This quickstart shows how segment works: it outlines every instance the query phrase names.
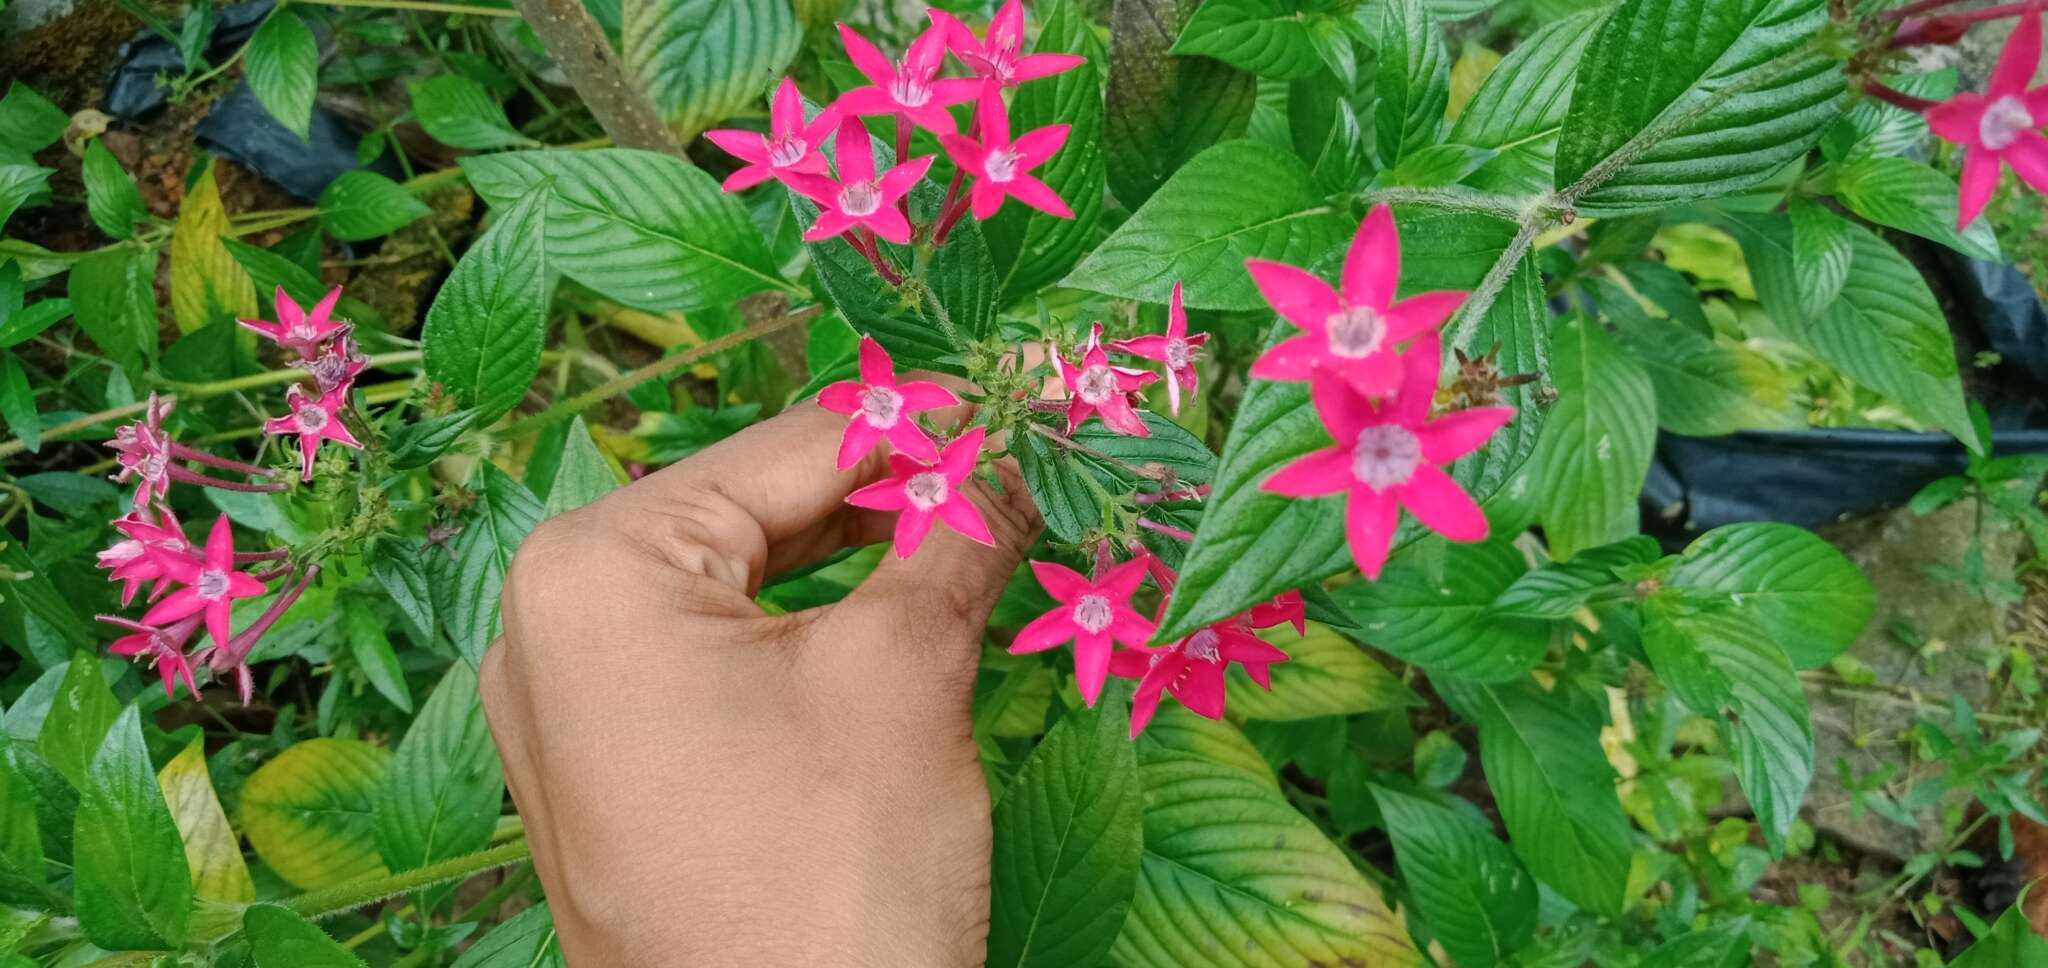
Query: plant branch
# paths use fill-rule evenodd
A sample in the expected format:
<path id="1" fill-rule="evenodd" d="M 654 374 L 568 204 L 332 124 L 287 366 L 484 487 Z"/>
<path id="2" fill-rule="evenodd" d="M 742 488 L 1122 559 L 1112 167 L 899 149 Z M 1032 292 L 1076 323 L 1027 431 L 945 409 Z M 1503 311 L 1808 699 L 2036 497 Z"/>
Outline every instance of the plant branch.
<path id="1" fill-rule="evenodd" d="M 1437 188 L 1395 187 L 1366 190 L 1361 197 L 1368 206 L 1380 203 L 1418 205 L 1446 210 L 1488 214 L 1510 219 L 1519 219 L 1527 213 L 1533 203 L 1542 200 L 1478 191 L 1454 186 Z"/>
<path id="2" fill-rule="evenodd" d="M 330 888 L 310 892 L 282 902 L 283 906 L 310 920 L 321 920 L 396 896 L 444 883 L 460 881 L 487 871 L 529 860 L 530 850 L 524 839 L 396 874 L 362 878 Z"/>
<path id="3" fill-rule="evenodd" d="M 519 16 L 518 12 L 510 9 L 437 2 L 430 0 L 317 0 L 318 4 L 330 6 L 392 9 L 444 14 L 503 17 Z"/>
<path id="4" fill-rule="evenodd" d="M 619 146 L 660 152 L 685 159 L 684 147 L 667 124 L 647 91 L 630 82 L 603 32 L 580 0 L 513 0 L 516 7 L 550 55 L 558 63 L 605 133 Z"/>

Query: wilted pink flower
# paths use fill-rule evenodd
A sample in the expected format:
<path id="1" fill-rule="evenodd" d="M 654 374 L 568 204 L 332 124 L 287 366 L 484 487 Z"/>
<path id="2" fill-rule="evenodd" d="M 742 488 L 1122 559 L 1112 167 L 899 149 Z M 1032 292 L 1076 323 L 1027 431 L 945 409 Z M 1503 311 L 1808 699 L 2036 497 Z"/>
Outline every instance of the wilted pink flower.
<path id="1" fill-rule="evenodd" d="M 834 140 L 839 177 L 837 181 L 823 175 L 791 175 L 787 183 L 815 201 L 821 209 L 818 219 L 804 234 L 805 241 L 816 241 L 837 236 L 852 227 L 866 227 L 882 238 L 898 244 L 909 244 L 912 229 L 895 204 L 921 180 L 934 159 L 929 155 L 895 166 L 877 178 L 871 140 L 865 126 L 856 118 L 842 118 Z"/>
<path id="2" fill-rule="evenodd" d="M 1251 628 L 1260 629 L 1286 624 L 1292 625 L 1299 634 L 1306 634 L 1305 601 L 1300 590 L 1287 591 L 1266 602 L 1253 606 L 1245 617 Z"/>
<path id="3" fill-rule="evenodd" d="M 935 25 L 914 40 L 900 63 L 894 63 L 848 25 L 841 23 L 838 28 L 850 60 L 872 84 L 845 92 L 834 106 L 852 115 L 894 114 L 906 117 L 914 124 L 937 133 L 953 133 L 957 127 L 946 106 L 973 99 L 983 83 L 975 79 L 941 79 L 936 77 L 944 62 L 945 39 L 943 30 Z"/>
<path id="4" fill-rule="evenodd" d="M 783 78 L 771 102 L 768 135 L 746 130 L 724 129 L 706 131 L 704 136 L 724 150 L 749 164 L 726 177 L 722 187 L 725 192 L 736 192 L 790 173 L 823 174 L 828 170 L 825 158 L 818 150 L 836 123 L 837 111 L 828 107 L 807 123 L 800 94 L 794 80 Z"/>
<path id="5" fill-rule="evenodd" d="M 916 413 L 960 404 L 959 398 L 944 387 L 928 381 L 896 382 L 892 361 L 884 348 L 870 337 L 862 336 L 859 347 L 860 381 L 839 381 L 821 389 L 818 399 L 822 408 L 851 416 L 837 456 L 837 469 L 844 470 L 854 465 L 885 437 L 898 452 L 925 462 L 938 461 L 940 452 L 927 434 L 912 417 Z"/>
<path id="6" fill-rule="evenodd" d="M 99 620 L 129 630 L 132 634 L 115 639 L 108 647 L 110 653 L 130 658 L 147 656 L 160 675 L 167 696 L 176 699 L 176 683 L 182 680 L 192 696 L 197 697 L 199 693 L 184 646 L 202 619 L 195 614 L 160 627 L 110 615 L 96 616 Z"/>
<path id="7" fill-rule="evenodd" d="M 158 582 L 151 598 L 160 596 L 169 580 L 171 562 L 194 560 L 193 550 L 179 523 L 167 508 L 152 516 L 136 509 L 111 522 L 125 537 L 98 554 L 98 567 L 110 569 L 109 580 L 124 582 L 121 601 L 124 606 L 130 604 L 141 584 L 150 581 Z"/>
<path id="8" fill-rule="evenodd" d="M 1315 368 L 1330 369 L 1361 394 L 1376 398 L 1392 393 L 1402 376 L 1395 345 L 1437 328 L 1465 301 L 1466 292 L 1431 291 L 1393 303 L 1401 263 L 1399 232 L 1387 204 L 1372 208 L 1349 247 L 1343 269 L 1341 295 L 1315 276 L 1291 265 L 1256 259 L 1247 260 L 1246 267 L 1269 305 L 1304 333 L 1277 343 L 1251 366 L 1250 376 L 1269 380 L 1307 381 Z"/>
<path id="9" fill-rule="evenodd" d="M 890 477 L 852 492 L 845 500 L 848 504 L 869 509 L 900 512 L 894 532 L 894 551 L 899 559 L 913 555 L 933 526 L 934 520 L 942 520 L 953 530 L 976 542 L 993 546 L 994 538 L 978 507 L 958 489 L 975 470 L 986 429 L 977 425 L 944 447 L 936 464 L 916 460 L 901 453 L 889 455 Z"/>
<path id="10" fill-rule="evenodd" d="M 368 359 L 360 353 L 353 339 L 344 335 L 325 345 L 316 358 L 293 361 L 292 365 L 305 370 L 311 375 L 318 390 L 323 395 L 338 389 L 345 393 L 356 378 L 368 366 Z"/>
<path id="11" fill-rule="evenodd" d="M 316 397 L 294 383 L 287 391 L 288 415 L 267 420 L 263 427 L 266 434 L 289 434 L 298 436 L 302 460 L 302 480 L 311 481 L 318 448 L 322 440 L 331 440 L 344 446 L 360 449 L 361 445 L 347 429 L 339 413 L 346 400 L 346 390 L 338 389 Z"/>
<path id="12" fill-rule="evenodd" d="M 1434 332 L 1418 340 L 1401 358 L 1403 372 L 1397 394 L 1379 408 L 1333 371 L 1316 369 L 1311 381 L 1311 400 L 1337 446 L 1306 454 L 1263 481 L 1260 489 L 1296 498 L 1347 493 L 1347 535 L 1356 564 L 1369 579 L 1379 576 L 1403 507 L 1431 529 L 1454 541 L 1470 542 L 1485 539 L 1489 527 L 1482 510 L 1441 467 L 1474 450 L 1516 413 L 1507 407 L 1470 408 L 1430 421 L 1429 410 L 1437 387 L 1441 343 Z"/>
<path id="13" fill-rule="evenodd" d="M 169 576 L 188 587 L 178 589 L 150 608 L 141 621 L 145 624 L 159 625 L 203 613 L 209 634 L 216 646 L 228 643 L 232 603 L 236 599 L 260 596 L 266 592 L 264 585 L 253 577 L 235 570 L 232 529 L 226 514 L 221 514 L 211 528 L 202 558 L 172 562 Z"/>
<path id="14" fill-rule="evenodd" d="M 119 468 L 113 480 L 124 483 L 132 477 L 141 479 L 133 500 L 133 508 L 143 509 L 161 500 L 167 492 L 171 471 L 170 439 L 160 426 L 172 405 L 152 392 L 146 402 L 143 416 L 135 422 L 117 428 L 107 446 L 115 452 Z"/>
<path id="15" fill-rule="evenodd" d="M 984 221 L 996 215 L 1006 197 L 1014 197 L 1023 204 L 1061 218 L 1073 218 L 1072 210 L 1049 186 L 1027 172 L 1046 161 L 1061 148 L 1068 136 L 1070 125 L 1055 124 L 1033 130 L 1011 141 L 1007 113 L 998 86 L 985 84 L 980 95 L 978 111 L 980 141 L 956 134 L 940 134 L 940 141 L 959 169 L 975 177 L 970 196 L 974 218 Z"/>
<path id="16" fill-rule="evenodd" d="M 1241 662 L 1259 683 L 1270 688 L 1269 665 L 1289 659 L 1285 652 L 1257 637 L 1225 622 L 1204 627 L 1168 647 L 1140 647 L 1120 652 L 1111 658 L 1110 670 L 1115 676 L 1140 680 L 1132 699 L 1131 736 L 1136 737 L 1153 718 L 1163 693 L 1170 694 L 1190 710 L 1211 720 L 1220 720 L 1225 712 L 1227 663 Z"/>
<path id="17" fill-rule="evenodd" d="M 258 319 L 241 319 L 240 324 L 267 337 L 282 346 L 295 350 L 301 358 L 310 360 L 318 355 L 322 343 L 349 330 L 351 323 L 332 319 L 331 314 L 342 292 L 339 286 L 332 288 L 310 311 L 304 310 L 279 285 L 275 292 L 275 311 L 278 318 L 275 322 Z"/>
<path id="18" fill-rule="evenodd" d="M 1110 366 L 1106 351 L 1100 341 L 1102 327 L 1099 322 L 1094 324 L 1078 365 L 1065 360 L 1054 345 L 1049 355 L 1055 370 L 1066 386 L 1069 396 L 1067 432 L 1071 434 L 1092 414 L 1100 414 L 1105 424 L 1117 433 L 1134 436 L 1149 436 L 1149 430 L 1133 408 L 1127 395 L 1158 379 L 1157 375 L 1148 371 Z"/>
<path id="19" fill-rule="evenodd" d="M 1149 335 L 1112 341 L 1108 345 L 1113 350 L 1165 363 L 1168 373 L 1166 382 L 1171 412 L 1177 415 L 1183 389 L 1191 393 L 1196 389 L 1198 376 L 1195 364 L 1201 347 L 1207 342 L 1208 334 L 1188 335 L 1182 283 L 1176 280 L 1171 295 L 1167 331 L 1162 335 Z"/>
<path id="20" fill-rule="evenodd" d="M 928 11 L 932 23 L 945 31 L 947 43 L 956 56 L 983 78 L 995 81 L 1005 87 L 1014 87 L 1022 82 L 1063 72 L 1085 63 L 1085 58 L 1075 55 L 1055 53 L 1040 53 L 1019 57 L 1024 37 L 1022 0 L 1009 0 L 997 12 L 989 25 L 985 39 L 977 38 L 970 28 L 950 14 L 935 8 Z"/>
<path id="21" fill-rule="evenodd" d="M 1984 93 L 1962 93 L 1926 109 L 1925 117 L 1933 133 L 1965 148 L 1959 186 L 1959 227 L 1967 227 L 1980 213 L 1997 186 L 2001 161 L 2036 191 L 2048 192 L 2048 139 L 2037 129 L 2048 120 L 2048 87 L 2027 89 L 2040 64 L 2043 24 L 2038 6 L 2025 9 L 2001 52 Z"/>
<path id="22" fill-rule="evenodd" d="M 1109 568 L 1094 582 L 1073 570 L 1054 563 L 1032 560 L 1029 564 L 1043 589 L 1060 604 L 1020 629 L 1008 651 L 1017 654 L 1040 652 L 1073 640 L 1076 683 L 1084 702 L 1093 707 L 1110 670 L 1113 641 L 1140 648 L 1155 630 L 1154 624 L 1132 609 L 1129 600 L 1146 578 L 1146 559 L 1140 556 Z"/>

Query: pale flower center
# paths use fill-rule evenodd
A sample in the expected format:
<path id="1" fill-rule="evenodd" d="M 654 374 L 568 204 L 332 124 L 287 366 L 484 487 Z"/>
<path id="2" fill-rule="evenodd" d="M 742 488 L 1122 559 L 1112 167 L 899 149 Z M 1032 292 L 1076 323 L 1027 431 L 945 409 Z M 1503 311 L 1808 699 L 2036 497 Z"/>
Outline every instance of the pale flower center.
<path id="1" fill-rule="evenodd" d="M 301 433 L 319 433 L 329 423 L 329 415 L 317 405 L 307 404 L 298 408 L 295 413 L 296 419 Z"/>
<path id="2" fill-rule="evenodd" d="M 920 107 L 926 104 L 931 96 L 931 88 L 922 80 L 912 77 L 899 77 L 891 83 L 890 91 L 893 98 L 902 106 L 912 108 Z"/>
<path id="3" fill-rule="evenodd" d="M 1082 401 L 1091 405 L 1100 405 L 1112 397 L 1116 391 L 1115 378 L 1107 366 L 1095 365 L 1086 368 L 1076 380 L 1075 389 L 1077 395 Z"/>
<path id="4" fill-rule="evenodd" d="M 1185 340 L 1175 339 L 1168 342 L 1165 349 L 1166 362 L 1170 368 L 1181 369 L 1190 365 L 1193 359 L 1194 350 Z"/>
<path id="5" fill-rule="evenodd" d="M 903 399 L 900 393 L 890 388 L 877 386 L 868 388 L 863 394 L 861 400 L 861 414 L 873 428 L 886 430 L 894 426 L 900 416 Z"/>
<path id="6" fill-rule="evenodd" d="M 140 465 L 143 476 L 148 479 L 155 479 L 162 478 L 167 473 L 167 456 L 161 452 L 153 452 L 146 455 L 142 460 Z"/>
<path id="7" fill-rule="evenodd" d="M 1205 628 L 1188 637 L 1182 645 L 1182 652 L 1186 657 L 1212 662 L 1220 662 L 1220 635 L 1211 629 Z"/>
<path id="8" fill-rule="evenodd" d="M 1019 171 L 1020 156 L 1016 151 L 1006 148 L 991 151 L 984 162 L 987 177 L 991 182 L 1006 183 L 1014 179 Z"/>
<path id="9" fill-rule="evenodd" d="M 2035 126 L 2030 112 L 2021 98 L 2014 95 L 2006 95 L 1993 102 L 1981 115 L 1979 128 L 1980 140 L 1985 148 L 1994 151 L 2005 149 L 2015 141 L 2021 132 Z"/>
<path id="10" fill-rule="evenodd" d="M 102 564 L 126 562 L 142 556 L 145 552 L 144 546 L 140 541 L 128 539 L 120 541 L 98 553 L 98 559 Z"/>
<path id="11" fill-rule="evenodd" d="M 872 181 L 862 181 L 847 184 L 841 190 L 839 197 L 839 209 L 846 215 L 856 217 L 871 215 L 881 207 L 881 195 L 878 185 Z"/>
<path id="12" fill-rule="evenodd" d="M 1113 620 L 1113 608 L 1108 598 L 1099 594 L 1088 594 L 1080 597 L 1073 607 L 1072 614 L 1075 623 L 1089 633 L 1099 633 L 1108 628 Z"/>
<path id="13" fill-rule="evenodd" d="M 226 572 L 218 569 L 208 569 L 200 572 L 193 586 L 201 597 L 210 600 L 218 600 L 227 593 L 229 586 L 229 579 Z"/>
<path id="14" fill-rule="evenodd" d="M 1420 442 L 1411 431 L 1398 425 L 1385 424 L 1365 428 L 1359 433 L 1353 454 L 1353 472 L 1357 480 L 1376 490 L 1381 491 L 1408 482 L 1421 460 Z"/>
<path id="15" fill-rule="evenodd" d="M 914 508 L 921 511 L 928 511 L 946 502 L 949 498 L 950 488 L 947 479 L 939 472 L 927 471 L 912 475 L 904 484 L 904 493 Z"/>
<path id="16" fill-rule="evenodd" d="M 784 136 L 773 139 L 769 144 L 769 162 L 772 167 L 786 167 L 797 164 L 805 156 L 808 146 L 802 139 L 792 136 Z"/>
<path id="17" fill-rule="evenodd" d="M 312 372 L 314 381 L 325 387 L 335 387 L 348 375 L 348 361 L 331 354 L 313 361 Z"/>
<path id="18" fill-rule="evenodd" d="M 309 341 L 317 340 L 320 336 L 320 329 L 309 320 L 303 320 L 290 328 L 289 335 L 292 340 Z"/>
<path id="19" fill-rule="evenodd" d="M 1328 346 L 1332 353 L 1340 357 L 1354 359 L 1364 357 L 1379 349 L 1386 333 L 1385 322 L 1378 312 L 1366 307 L 1352 306 L 1330 315 L 1325 322 Z"/>

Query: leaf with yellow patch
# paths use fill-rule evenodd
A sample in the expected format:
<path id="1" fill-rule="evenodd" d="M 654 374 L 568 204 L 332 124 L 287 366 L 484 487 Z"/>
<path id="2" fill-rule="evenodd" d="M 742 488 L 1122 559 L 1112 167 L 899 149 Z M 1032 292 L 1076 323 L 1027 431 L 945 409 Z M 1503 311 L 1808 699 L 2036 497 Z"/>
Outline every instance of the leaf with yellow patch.
<path id="1" fill-rule="evenodd" d="M 1446 121 L 1456 121 L 1484 80 L 1503 59 L 1501 54 L 1481 45 L 1468 42 L 1451 68 L 1450 75 L 1449 98 L 1446 108 Z"/>
<path id="2" fill-rule="evenodd" d="M 293 745 L 250 776 L 240 797 L 240 824 L 260 858 L 288 882 L 310 891 L 367 875 L 382 875 L 386 870 L 376 849 L 373 798 L 391 755 L 388 750 L 362 742 L 319 737 Z"/>
<path id="3" fill-rule="evenodd" d="M 157 778 L 183 843 L 197 896 L 230 902 L 249 902 L 255 899 L 254 884 L 242 854 L 238 838 L 231 827 L 213 787 L 201 740 L 195 740 L 161 769 Z"/>
<path id="4" fill-rule="evenodd" d="M 171 245 L 170 268 L 171 309 L 181 331 L 192 332 L 222 316 L 253 317 L 257 312 L 256 296 L 249 276 L 221 242 L 230 227 L 213 170 L 209 169 L 193 184 L 183 200 Z"/>

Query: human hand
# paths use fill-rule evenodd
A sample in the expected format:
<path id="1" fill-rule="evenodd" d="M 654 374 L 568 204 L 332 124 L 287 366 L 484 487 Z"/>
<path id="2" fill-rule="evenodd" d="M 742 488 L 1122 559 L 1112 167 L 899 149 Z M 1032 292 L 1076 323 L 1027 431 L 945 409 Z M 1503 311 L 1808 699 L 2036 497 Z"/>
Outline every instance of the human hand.
<path id="1" fill-rule="evenodd" d="M 970 728 L 971 693 L 986 616 L 1041 525 L 1012 464 L 999 463 L 1003 494 L 974 479 L 963 488 L 987 517 L 996 544 L 988 548 L 940 526 L 907 561 L 889 557 L 839 604 L 770 617 L 752 601 L 762 580 L 849 547 L 888 540 L 894 516 L 850 507 L 842 498 L 885 473 L 879 450 L 845 473 L 831 470 L 846 419 L 808 402 L 591 504 L 542 524 L 521 546 L 503 589 L 504 632 L 482 662 L 483 699 L 566 954 L 573 965 L 979 965 L 988 923 L 991 809 Z M 931 414 L 941 428 L 965 414 L 958 408 Z"/>

